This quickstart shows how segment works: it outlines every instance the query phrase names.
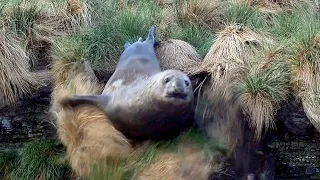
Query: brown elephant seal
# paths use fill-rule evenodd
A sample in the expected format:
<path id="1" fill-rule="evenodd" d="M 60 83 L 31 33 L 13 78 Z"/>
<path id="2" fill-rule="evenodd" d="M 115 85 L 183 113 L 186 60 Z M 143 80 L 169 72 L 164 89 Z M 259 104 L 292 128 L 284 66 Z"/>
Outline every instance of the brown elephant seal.
<path id="1" fill-rule="evenodd" d="M 189 77 L 181 71 L 172 69 L 161 72 L 160 66 L 154 50 L 155 38 L 155 27 L 151 26 L 148 36 L 145 41 L 139 40 L 132 44 L 127 42 L 124 46 L 124 50 L 121 55 L 115 71 L 107 83 L 104 90 L 101 95 L 83 96 L 76 96 L 65 99 L 60 103 L 64 106 L 69 106 L 73 107 L 85 103 L 96 105 L 103 110 L 116 128 L 129 138 L 134 139 L 143 139 L 147 138 L 158 139 L 166 139 L 177 135 L 183 130 L 189 127 L 193 124 L 194 107 L 193 100 L 194 99 L 193 90 Z"/>

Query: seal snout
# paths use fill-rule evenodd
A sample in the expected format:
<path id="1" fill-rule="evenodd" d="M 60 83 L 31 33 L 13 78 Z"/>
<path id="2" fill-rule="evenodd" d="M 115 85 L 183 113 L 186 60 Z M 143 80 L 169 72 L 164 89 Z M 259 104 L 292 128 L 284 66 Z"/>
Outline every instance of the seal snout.
<path id="1" fill-rule="evenodd" d="M 173 76 L 169 76 L 169 77 L 164 78 L 164 82 L 167 86 L 167 93 L 166 91 L 167 97 L 171 97 L 185 99 L 188 95 L 187 91 L 187 87 L 190 86 L 190 82 L 189 81 L 178 77 L 174 78 Z"/>

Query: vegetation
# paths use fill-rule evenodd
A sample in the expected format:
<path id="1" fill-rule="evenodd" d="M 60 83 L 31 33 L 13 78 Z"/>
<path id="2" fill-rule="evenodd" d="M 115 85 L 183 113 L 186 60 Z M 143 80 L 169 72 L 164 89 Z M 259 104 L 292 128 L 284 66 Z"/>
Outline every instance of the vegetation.
<path id="1" fill-rule="evenodd" d="M 14 168 L 17 162 L 18 158 L 18 157 L 17 153 L 12 151 L 7 151 L 9 152 L 0 152 L 0 174 L 4 176 L 5 177 L 9 175 L 10 173 Z"/>
<path id="2" fill-rule="evenodd" d="M 70 177 L 70 172 L 65 160 L 64 159 L 64 153 L 60 145 L 56 141 L 48 140 L 36 140 L 38 141 L 31 142 L 24 145 L 18 155 L 16 152 L 1 152 L 0 160 L 1 164 L 1 172 L 8 176 L 12 179 L 48 179 L 55 180 Z"/>
<path id="3" fill-rule="evenodd" d="M 198 130 L 194 129 L 190 129 L 179 136 L 175 139 L 171 141 L 149 142 L 144 150 L 140 152 L 128 159 L 124 161 L 120 161 L 106 162 L 98 165 L 94 165 L 93 172 L 92 171 L 88 179 L 106 179 L 104 178 L 113 179 L 129 179 L 143 176 L 143 175 L 148 177 L 148 170 L 145 169 L 155 162 L 160 161 L 156 158 L 162 157 L 168 153 L 173 154 L 168 156 L 167 155 L 167 159 L 160 160 L 162 162 L 159 164 L 155 164 L 158 168 L 165 169 L 170 171 L 172 168 L 176 168 L 177 165 L 166 165 L 167 161 L 174 161 L 184 156 L 189 156 L 196 153 L 192 152 L 204 151 L 204 157 L 208 163 L 215 154 L 216 155 L 224 154 L 226 151 L 225 147 L 218 142 L 212 139 L 205 138 Z M 151 176 L 153 177 L 161 176 L 160 177 L 166 176 L 164 173 L 159 171 L 160 172 L 150 172 L 159 175 L 155 175 Z M 178 173 L 176 174 L 171 174 L 175 177 L 179 177 Z M 193 161 L 189 162 L 197 163 L 194 159 Z"/>
<path id="4" fill-rule="evenodd" d="M 274 115 L 279 107 L 281 101 L 286 100 L 287 95 L 293 92 L 299 97 L 308 116 L 313 124 L 320 132 L 320 113 L 317 109 L 320 103 L 320 14 L 313 4 L 291 0 L 281 3 L 266 0 L 259 3 L 255 1 L 230 1 L 180 0 L 173 4 L 161 4 L 153 0 L 141 0 L 137 1 L 123 0 L 116 1 L 110 0 L 78 1 L 74 0 L 44 1 L 34 3 L 24 0 L 12 1 L 6 3 L 0 2 L 1 17 L 0 48 L 0 106 L 13 105 L 21 98 L 44 85 L 48 78 L 44 72 L 34 68 L 42 64 L 46 66 L 54 62 L 58 62 L 65 66 L 87 62 L 92 66 L 93 70 L 103 74 L 108 74 L 112 73 L 126 41 L 135 42 L 139 37 L 144 37 L 149 27 L 154 24 L 157 28 L 157 41 L 163 41 L 171 38 L 185 41 L 191 44 L 204 59 L 203 68 L 213 75 L 227 76 L 229 74 L 239 73 L 238 81 L 232 81 L 235 93 L 240 99 L 243 112 L 248 115 L 251 127 L 256 131 L 256 135 L 259 139 L 262 133 L 274 127 Z M 0 170 L 16 179 L 35 179 L 39 178 L 52 179 L 59 179 L 68 173 L 66 162 L 62 161 L 62 151 L 57 151 L 57 144 L 49 142 L 37 142 L 25 146 L 20 155 L 2 153 L 0 157 Z M 123 162 L 116 162 L 110 169 L 110 163 L 106 163 L 108 172 L 93 172 L 98 174 L 107 173 L 107 177 L 122 176 L 115 179 L 134 176 L 143 167 L 152 162 L 153 158 L 164 151 L 180 154 L 177 142 L 181 142 L 178 137 L 174 142 L 162 142 L 149 147 L 138 159 L 134 159 Z M 199 149 L 204 149 L 213 152 L 217 151 L 216 146 L 210 146 L 208 140 L 196 133 L 186 133 L 187 138 L 194 138 L 191 143 L 199 143 Z M 217 80 L 219 76 L 212 76 Z M 50 70 L 45 67 L 45 71 Z"/>

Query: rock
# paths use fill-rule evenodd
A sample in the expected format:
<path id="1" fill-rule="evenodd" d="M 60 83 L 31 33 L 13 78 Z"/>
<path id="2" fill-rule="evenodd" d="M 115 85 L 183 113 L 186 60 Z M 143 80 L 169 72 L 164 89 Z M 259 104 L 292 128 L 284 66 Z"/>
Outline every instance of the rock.
<path id="1" fill-rule="evenodd" d="M 280 109 L 277 113 L 275 117 L 276 120 L 281 122 L 281 126 L 282 126 L 286 127 L 286 131 L 296 135 L 308 135 L 313 132 L 315 128 L 313 126 L 310 121 L 307 117 L 302 107 L 294 98 L 295 97 L 289 97 L 288 101 L 281 104 L 281 108 Z"/>
<path id="2" fill-rule="evenodd" d="M 13 129 L 11 122 L 11 119 L 7 117 L 2 117 L 1 120 L 2 128 L 4 128 L 4 130 L 8 131 L 6 132 L 11 132 Z"/>
<path id="3" fill-rule="evenodd" d="M 35 138 L 43 138 L 41 137 L 53 138 L 55 134 L 55 130 L 53 126 L 49 123 L 49 116 L 48 112 L 50 107 L 50 87 L 45 87 L 45 89 L 41 89 L 40 92 L 36 93 L 31 97 L 20 102 L 19 106 L 11 107 L 7 107 L 0 110 L 0 151 L 6 149 L 15 149 L 21 147 L 22 144 L 31 140 Z"/>

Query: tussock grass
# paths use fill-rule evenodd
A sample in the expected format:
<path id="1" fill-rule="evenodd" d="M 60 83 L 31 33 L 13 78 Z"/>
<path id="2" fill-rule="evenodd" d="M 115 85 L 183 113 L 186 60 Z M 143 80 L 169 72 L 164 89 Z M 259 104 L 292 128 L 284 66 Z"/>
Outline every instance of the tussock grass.
<path id="1" fill-rule="evenodd" d="M 0 55 L 0 70 L 1 68 L 0 75 L 1 79 L 0 86 L 1 95 L 0 96 L 0 107 L 7 106 L 13 106 L 18 100 L 26 95 L 30 95 L 31 91 L 37 88 L 42 84 L 41 77 L 39 80 L 34 74 L 30 72 L 30 68 L 29 59 L 25 52 L 25 47 L 18 41 L 14 35 L 11 35 L 7 32 L 1 31 L 0 36 L 2 40 L 0 43 L 1 54 Z"/>
<path id="2" fill-rule="evenodd" d="M 279 105 L 280 101 L 284 100 L 289 91 L 290 73 L 289 65 L 284 61 L 281 55 L 284 51 L 280 48 L 274 49 L 267 47 L 275 46 L 275 42 L 268 36 L 262 32 L 256 32 L 246 28 L 245 29 L 238 25 L 234 26 L 227 26 L 225 30 L 221 31 L 217 39 L 206 56 L 203 62 L 202 67 L 212 74 L 213 81 L 218 81 L 231 83 L 235 87 L 235 92 L 228 93 L 234 93 L 239 100 L 242 111 L 246 116 L 250 126 L 255 133 L 255 137 L 259 139 L 264 131 L 275 127 L 273 117 Z M 214 89 L 220 89 L 218 82 L 212 85 L 216 88 L 212 89 L 212 93 L 219 92 Z"/>
<path id="3" fill-rule="evenodd" d="M 68 172 L 68 167 L 63 158 L 63 151 L 60 150 L 59 145 L 55 141 L 47 140 L 37 140 L 26 144 L 21 151 L 17 164 L 14 168 L 10 175 L 12 179 L 49 179 L 51 180 L 67 178 L 66 175 Z"/>
<path id="4" fill-rule="evenodd" d="M 17 164 L 18 155 L 17 152 L 11 151 L 7 151 L 9 152 L 0 152 L 0 174 L 5 177 L 8 177 L 10 173 L 15 167 Z"/>
<path id="5" fill-rule="evenodd" d="M 292 88 L 301 101 L 306 114 L 314 126 L 320 131 L 319 122 L 320 122 L 319 113 L 316 107 L 319 103 L 319 71 L 319 62 L 320 57 L 319 53 L 320 47 L 319 35 L 320 29 L 320 16 L 319 12 L 313 11 L 300 5 L 295 5 L 290 13 L 282 13 L 274 20 L 275 24 L 274 28 L 272 29 L 283 44 L 289 46 L 288 51 L 289 58 L 288 59 L 291 64 Z M 288 26 L 288 30 L 282 29 L 283 26 Z M 289 24 L 286 22 L 292 22 Z"/>
<path id="6" fill-rule="evenodd" d="M 293 79 L 296 84 L 296 88 L 295 89 L 298 94 L 298 97 L 301 98 L 302 104 L 306 114 L 310 120 L 313 125 L 320 131 L 320 113 L 318 109 L 318 105 L 320 104 L 320 60 L 320 53 L 319 55 L 320 47 L 320 42 L 319 33 L 314 36 L 314 37 L 310 39 L 308 43 L 304 44 L 303 47 L 302 43 L 292 60 L 293 64 Z"/>
<path id="7" fill-rule="evenodd" d="M 184 26 L 196 25 L 199 26 L 205 26 L 211 28 L 211 29 L 220 28 L 222 24 L 222 16 L 225 10 L 225 5 L 224 1 L 219 1 L 215 0 L 211 1 L 201 0 L 180 0 L 175 2 L 175 6 L 176 18 L 179 25 Z"/>
<path id="8" fill-rule="evenodd" d="M 15 30 L 20 34 L 26 34 L 30 33 L 28 32 L 34 25 L 40 14 L 40 11 L 38 6 L 36 5 L 31 5 L 31 7 L 27 8 L 25 8 L 21 7 L 21 3 L 19 8 L 19 5 L 17 8 L 13 8 L 12 13 L 12 19 L 14 26 Z M 22 4 L 22 1 L 21 2 Z"/>
<path id="9" fill-rule="evenodd" d="M 60 3 L 63 1 L 55 1 L 54 3 L 49 1 L 17 0 L 19 1 L 12 1 L 2 4 L 1 18 L 1 40 L 2 38 L 1 49 L 2 52 L 1 57 L 1 89 L 0 106 L 13 106 L 17 100 L 28 95 L 29 95 L 39 88 L 47 84 L 50 79 L 50 73 L 46 71 L 47 69 L 46 65 L 51 61 L 49 53 L 52 42 L 59 36 L 62 36 L 75 31 L 82 25 L 78 19 L 66 11 L 66 3 Z"/>
<path id="10" fill-rule="evenodd" d="M 18 35 L 25 40 L 28 46 L 31 50 L 38 49 L 47 44 L 51 44 L 55 37 L 64 35 L 68 32 L 72 31 L 77 25 L 73 24 L 75 20 L 70 13 L 69 15 L 66 9 L 66 3 L 59 6 L 49 1 L 42 2 L 32 1 L 26 1 L 20 0 L 12 5 L 6 8 L 11 10 L 6 14 L 5 22 L 6 28 L 16 31 Z"/>
<path id="11" fill-rule="evenodd" d="M 133 156 L 124 161 L 110 162 L 106 162 L 97 166 L 101 168 L 93 168 L 92 176 L 91 174 L 88 179 L 103 179 L 107 178 L 124 179 L 138 179 L 142 180 L 147 179 L 186 179 L 190 178 L 205 179 L 208 177 L 208 172 L 217 171 L 221 168 L 216 164 L 211 164 L 215 159 L 214 158 L 220 153 L 224 153 L 225 151 L 224 147 L 217 142 L 204 137 L 200 132 L 192 128 L 191 130 L 187 131 L 172 141 L 167 141 L 155 142 L 149 141 L 142 145 Z M 198 167 L 194 168 L 196 164 Z"/>
<path id="12" fill-rule="evenodd" d="M 175 39 L 168 39 L 170 40 L 160 42 L 160 43 L 156 48 L 156 54 L 159 61 L 163 70 L 173 69 L 177 69 L 187 73 L 188 75 L 192 75 L 196 74 L 202 62 L 202 58 L 197 52 L 193 46 L 186 42 L 181 40 Z"/>
<path id="13" fill-rule="evenodd" d="M 252 64 L 252 67 L 248 71 L 243 80 L 235 84 L 236 94 L 239 96 L 243 112 L 250 118 L 248 118 L 250 127 L 255 131 L 255 135 L 257 139 L 260 139 L 261 134 L 267 131 L 271 128 L 275 128 L 274 119 L 274 115 L 278 109 L 281 101 L 285 100 L 290 89 L 290 66 L 288 62 L 286 62 L 282 56 L 283 50 L 280 48 L 276 49 L 265 49 L 254 59 L 259 59 L 260 61 Z"/>
<path id="14" fill-rule="evenodd" d="M 300 5 L 295 5 L 290 12 L 283 12 L 276 15 L 272 16 L 270 26 L 269 28 L 271 33 L 281 42 L 287 44 L 285 45 L 292 46 L 288 49 L 295 50 L 297 44 L 299 47 L 301 43 L 305 44 L 309 42 L 309 39 L 315 35 L 319 29 L 319 13 L 311 10 Z"/>
<path id="15" fill-rule="evenodd" d="M 290 11 L 294 6 L 298 4 L 300 5 L 304 5 L 304 6 L 312 9 L 313 10 L 319 9 L 319 2 L 312 0 L 282 0 L 278 1 L 266 0 L 262 0 L 258 1 L 254 0 L 236 0 L 235 2 L 239 4 L 245 4 L 256 7 L 263 13 L 274 13 L 272 14 L 278 13 L 284 11 Z"/>
<path id="16" fill-rule="evenodd" d="M 7 58 L 15 59 L 13 66 L 18 67 L 35 61 L 43 51 L 53 43 L 52 56 L 55 89 L 52 96 L 56 101 L 64 95 L 69 96 L 73 94 L 98 92 L 102 89 L 98 84 L 96 78 L 75 76 L 87 61 L 97 73 L 110 75 L 113 71 L 126 41 L 135 41 L 144 36 L 152 24 L 158 26 L 157 39 L 161 41 L 159 49 L 166 53 L 159 58 L 165 68 L 174 67 L 188 72 L 190 67 L 199 65 L 201 72 L 205 71 L 212 74 L 202 97 L 201 105 L 197 110 L 209 130 L 208 137 L 219 139 L 231 153 L 239 146 L 245 145 L 247 139 L 242 120 L 247 119 L 258 140 L 264 131 L 274 127 L 274 115 L 280 102 L 284 100 L 289 91 L 290 85 L 296 88 L 308 116 L 315 126 L 319 128 L 319 113 L 317 109 L 319 102 L 319 49 L 316 35 L 319 31 L 319 12 L 297 6 L 296 1 L 242 1 L 230 2 L 197 0 L 193 1 L 181 0 L 162 9 L 153 1 L 127 1 L 99 0 L 93 1 L 70 0 L 63 2 L 52 3 L 46 10 L 35 5 L 25 7 L 13 8 L 13 11 L 3 11 L 11 18 L 0 20 L 16 32 L 22 40 L 21 47 L 15 46 L 10 39 L 12 48 L 7 47 Z M 215 168 L 209 160 L 213 159 L 212 153 L 221 150 L 200 134 L 189 132 L 173 141 L 147 144 L 127 159 L 117 161 L 106 158 L 105 164 L 100 167 L 94 165 L 91 179 L 128 179 L 132 178 L 149 179 L 165 178 L 181 179 L 186 178 L 197 179 L 206 177 L 207 172 Z M 106 117 L 92 109 L 85 107 L 71 114 L 74 123 L 78 117 L 79 123 L 69 124 L 71 134 L 78 128 L 87 134 L 87 138 L 71 139 L 81 135 L 67 135 L 62 133 L 61 140 L 69 149 L 68 153 L 71 164 L 75 169 L 80 169 L 92 162 L 90 158 L 99 159 L 99 155 L 106 157 L 113 156 L 110 143 L 114 132 L 106 121 Z M 22 94 L 38 83 L 28 75 L 30 70 L 22 70 L 17 77 L 28 79 L 15 82 L 17 88 L 12 88 L 14 73 L 8 70 L 0 73 L 5 80 L 10 78 L 10 83 L 3 83 L 0 87 L 11 87 L 2 91 L 9 96 L 0 97 L 1 101 L 12 101 L 17 97 L 9 94 Z M 31 156 L 20 162 L 19 169 L 15 171 L 18 176 L 30 163 L 42 171 L 31 170 L 29 176 L 53 177 L 61 177 L 62 171 L 59 166 L 43 166 L 34 162 L 24 163 L 30 160 Z M 86 126 L 82 125 L 91 120 L 88 116 L 101 120 Z M 124 151 L 131 149 L 126 146 L 114 146 Z M 45 161 L 42 155 L 38 163 L 44 164 L 52 160 Z M 161 45 L 168 43 L 168 39 L 178 44 Z M 272 41 L 266 34 L 268 33 L 273 36 Z M 229 25 L 222 30 L 224 22 Z M 87 152 L 81 151 L 82 147 L 87 148 Z M 274 48 L 267 48 L 263 41 L 269 46 Z M 247 117 L 241 118 L 243 112 Z M 175 48 L 183 49 L 175 52 Z M 110 132 L 102 131 L 109 128 Z M 186 141 L 189 137 L 195 139 Z M 193 168 L 196 163 L 199 168 Z M 218 32 L 217 38 L 213 33 Z M 41 173 L 48 172 L 48 176 Z M 24 178 L 29 175 L 22 174 Z"/>
<path id="17" fill-rule="evenodd" d="M 198 26 L 190 25 L 191 26 L 182 27 L 178 27 L 173 29 L 171 34 L 168 36 L 173 39 L 177 39 L 185 41 L 192 45 L 203 58 L 207 53 L 209 49 L 213 42 L 213 36 L 209 29 L 207 28 L 203 28 Z"/>
<path id="18" fill-rule="evenodd" d="M 240 24 L 240 25 L 249 27 L 253 29 L 263 29 L 267 27 L 266 20 L 266 15 L 261 13 L 260 13 L 259 9 L 247 3 L 242 3 L 230 2 L 226 11 L 225 16 L 225 20 L 227 24 Z"/>
<path id="19" fill-rule="evenodd" d="M 229 25 L 231 26 L 226 26 L 224 30 L 218 33 L 218 37 L 217 38 L 204 58 L 202 68 L 218 77 L 222 76 L 228 72 L 228 68 L 238 64 L 245 67 L 250 67 L 250 62 L 249 60 L 252 55 L 255 49 L 259 48 L 261 41 L 262 36 L 256 32 L 248 28 L 244 28 L 239 25 Z"/>
<path id="20" fill-rule="evenodd" d="M 71 62 L 86 60 L 91 64 L 93 69 L 105 73 L 113 72 L 117 61 L 123 49 L 123 45 L 127 40 L 131 42 L 136 41 L 141 37 L 145 38 L 149 28 L 152 24 L 158 24 L 159 22 L 156 16 L 160 15 L 157 9 L 153 3 L 149 3 L 145 4 L 137 5 L 137 7 L 127 8 L 118 7 L 115 15 L 106 20 L 106 22 L 95 27 L 67 37 L 67 39 L 63 38 L 56 42 L 53 48 L 54 60 L 64 60 Z M 74 47 L 68 47 L 69 44 L 74 44 Z"/>

